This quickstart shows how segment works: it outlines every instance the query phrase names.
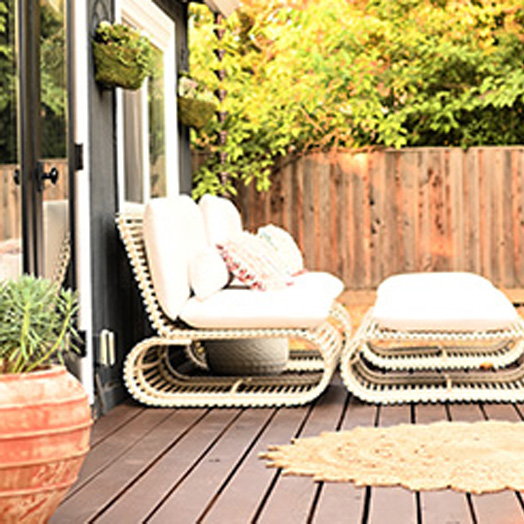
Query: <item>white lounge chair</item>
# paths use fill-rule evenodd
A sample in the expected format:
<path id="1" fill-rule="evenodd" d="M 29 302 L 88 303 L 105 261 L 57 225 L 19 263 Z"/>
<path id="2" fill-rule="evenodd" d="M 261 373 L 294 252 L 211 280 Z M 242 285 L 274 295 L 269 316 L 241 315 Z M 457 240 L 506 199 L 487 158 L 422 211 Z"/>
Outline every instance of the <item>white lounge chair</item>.
<path id="1" fill-rule="evenodd" d="M 146 310 L 157 335 L 138 343 L 129 353 L 124 364 L 124 378 L 129 391 L 139 402 L 154 406 L 188 407 L 205 406 L 279 406 L 304 404 L 313 400 L 325 390 L 337 365 L 341 351 L 350 339 L 350 320 L 346 309 L 334 300 L 342 289 L 342 283 L 332 276 L 322 273 L 306 273 L 285 289 L 270 291 L 231 288 L 219 289 L 203 300 L 192 295 L 190 274 L 195 257 L 214 245 L 217 235 L 227 236 L 242 227 L 238 212 L 230 202 L 218 197 L 209 197 L 199 206 L 186 195 L 173 198 L 154 199 L 147 206 L 144 214 L 130 210 L 117 216 L 118 227 L 142 295 Z M 208 340 L 271 339 L 283 337 L 302 342 L 305 349 L 292 349 L 287 367 L 278 375 L 216 376 L 209 372 L 201 351 L 201 342 Z M 210 267 L 203 279 L 216 279 L 221 270 Z M 180 355 L 187 357 L 180 362 Z"/>
<path id="2" fill-rule="evenodd" d="M 385 280 L 378 288 L 375 306 L 368 311 L 351 344 L 346 347 L 341 358 L 341 374 L 346 387 L 356 395 L 366 401 L 386 404 L 408 402 L 467 401 L 485 401 L 508 402 L 524 400 L 524 323 L 508 299 L 485 278 L 470 273 L 456 272 L 398 274 Z"/>

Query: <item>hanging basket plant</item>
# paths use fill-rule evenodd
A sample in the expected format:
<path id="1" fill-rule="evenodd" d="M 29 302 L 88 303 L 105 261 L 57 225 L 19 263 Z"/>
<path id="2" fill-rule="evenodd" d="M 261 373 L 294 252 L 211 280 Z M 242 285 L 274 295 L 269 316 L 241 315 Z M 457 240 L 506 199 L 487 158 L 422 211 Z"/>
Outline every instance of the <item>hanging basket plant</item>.
<path id="1" fill-rule="evenodd" d="M 179 79 L 178 90 L 178 116 L 181 123 L 187 126 L 192 127 L 198 130 L 204 127 L 217 111 L 217 106 L 214 100 L 214 95 L 208 90 L 196 81 L 187 76 L 183 76 Z"/>
<path id="2" fill-rule="evenodd" d="M 95 67 L 95 78 L 98 83 L 107 88 L 118 87 L 133 90 L 139 89 L 142 85 L 144 80 L 151 72 L 153 57 L 153 51 L 151 43 L 148 38 L 142 35 L 136 30 L 124 24 L 117 23 L 113 24 L 103 20 L 99 25 L 93 38 L 93 52 Z"/>

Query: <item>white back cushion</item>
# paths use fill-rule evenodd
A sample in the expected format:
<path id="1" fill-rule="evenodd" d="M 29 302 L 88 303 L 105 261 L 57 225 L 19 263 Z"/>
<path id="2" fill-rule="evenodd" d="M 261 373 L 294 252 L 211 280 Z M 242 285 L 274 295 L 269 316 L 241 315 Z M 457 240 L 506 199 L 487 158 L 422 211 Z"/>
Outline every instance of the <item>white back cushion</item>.
<path id="1" fill-rule="evenodd" d="M 208 243 L 213 246 L 217 244 L 221 244 L 242 231 L 242 220 L 239 211 L 231 201 L 223 197 L 206 194 L 200 199 L 199 204 L 203 217 L 205 226 Z"/>
<path id="2" fill-rule="evenodd" d="M 172 319 L 176 319 L 181 309 L 190 296 L 189 273 L 189 262 L 207 246 L 204 224 L 201 213 L 196 203 L 188 195 L 180 195 L 175 197 L 153 199 L 146 206 L 143 229 L 147 256 L 153 283 L 160 304 L 167 316 Z"/>

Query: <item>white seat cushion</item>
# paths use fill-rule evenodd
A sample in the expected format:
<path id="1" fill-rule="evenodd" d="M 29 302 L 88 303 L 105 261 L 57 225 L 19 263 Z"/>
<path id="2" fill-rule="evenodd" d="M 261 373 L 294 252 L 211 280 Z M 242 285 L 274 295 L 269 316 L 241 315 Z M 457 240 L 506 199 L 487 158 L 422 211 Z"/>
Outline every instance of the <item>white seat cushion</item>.
<path id="1" fill-rule="evenodd" d="M 385 280 L 379 287 L 376 302 L 373 312 L 373 318 L 381 327 L 406 331 L 415 330 L 442 331 L 484 331 L 508 327 L 518 319 L 518 314 L 509 300 L 487 280 L 480 276 L 468 273 L 439 272 L 398 275 Z"/>
<path id="2" fill-rule="evenodd" d="M 263 292 L 249 289 L 224 289 L 213 295 L 204 301 L 200 301 L 193 297 L 185 305 L 180 313 L 180 318 L 193 327 L 201 328 L 309 328 L 317 326 L 327 318 L 333 301 L 332 294 L 321 290 L 299 285 L 293 285 L 281 290 Z"/>
<path id="3" fill-rule="evenodd" d="M 242 231 L 242 220 L 239 212 L 232 202 L 225 198 L 208 194 L 205 194 L 199 201 L 199 206 L 203 217 L 208 243 L 212 246 L 226 242 L 230 238 Z"/>
<path id="4" fill-rule="evenodd" d="M 296 275 L 293 279 L 294 283 L 293 286 L 302 287 L 306 293 L 310 292 L 314 295 L 320 293 L 329 295 L 332 301 L 336 299 L 342 292 L 344 288 L 343 282 L 338 278 L 330 273 L 317 271 L 309 271 Z"/>

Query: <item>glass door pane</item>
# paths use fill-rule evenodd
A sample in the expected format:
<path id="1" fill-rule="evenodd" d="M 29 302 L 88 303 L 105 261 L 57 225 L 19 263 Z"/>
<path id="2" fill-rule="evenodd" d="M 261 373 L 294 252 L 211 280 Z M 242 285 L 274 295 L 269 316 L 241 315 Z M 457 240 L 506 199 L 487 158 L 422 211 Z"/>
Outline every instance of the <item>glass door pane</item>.
<path id="1" fill-rule="evenodd" d="M 46 181 L 43 196 L 43 232 L 44 236 L 43 275 L 63 281 L 70 251 L 69 240 L 68 198 L 69 192 L 68 153 L 67 149 L 68 139 L 68 120 L 67 109 L 68 105 L 66 43 L 66 0 L 40 0 L 40 72 L 41 116 L 41 164 L 43 172 L 51 177 Z"/>
<path id="2" fill-rule="evenodd" d="M 19 154 L 17 134 L 17 70 L 15 42 L 15 15 L 16 5 L 14 0 L 0 0 L 0 174 L 0 279 L 7 278 L 16 278 L 22 271 L 21 213 L 21 197 L 20 186 L 15 183 L 19 174 Z"/>

